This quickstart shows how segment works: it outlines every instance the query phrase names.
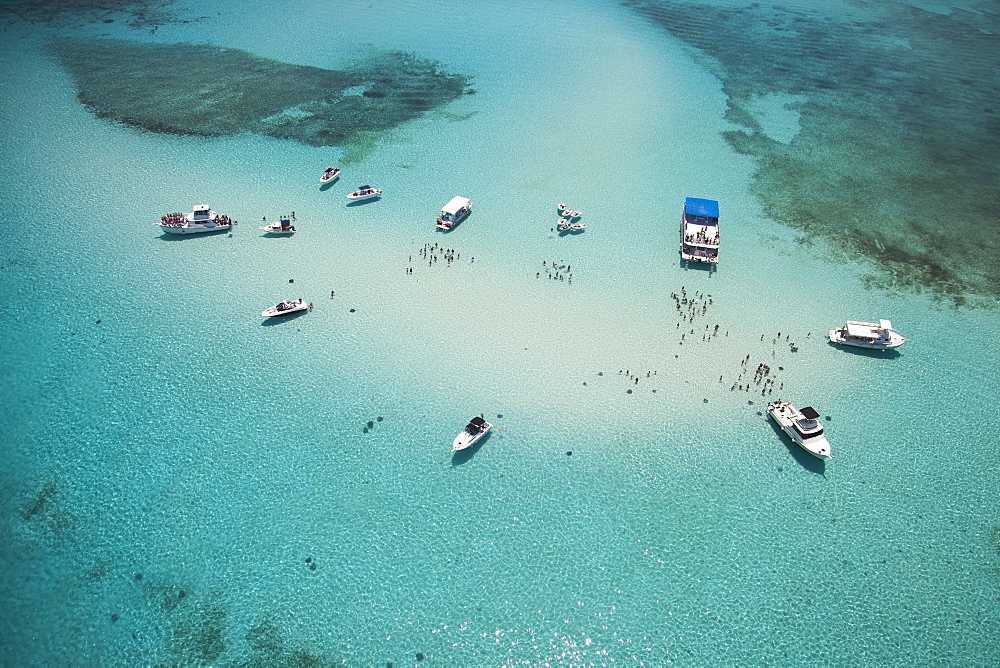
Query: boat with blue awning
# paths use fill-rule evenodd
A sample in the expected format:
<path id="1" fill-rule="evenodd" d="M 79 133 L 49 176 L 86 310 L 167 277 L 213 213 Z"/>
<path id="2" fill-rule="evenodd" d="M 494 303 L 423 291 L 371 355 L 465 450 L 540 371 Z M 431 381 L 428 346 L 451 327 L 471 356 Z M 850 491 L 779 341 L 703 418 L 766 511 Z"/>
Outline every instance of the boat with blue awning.
<path id="1" fill-rule="evenodd" d="M 720 243 L 719 224 L 719 203 L 715 200 L 687 197 L 682 211 L 680 247 L 682 259 L 690 261 L 717 263 Z"/>

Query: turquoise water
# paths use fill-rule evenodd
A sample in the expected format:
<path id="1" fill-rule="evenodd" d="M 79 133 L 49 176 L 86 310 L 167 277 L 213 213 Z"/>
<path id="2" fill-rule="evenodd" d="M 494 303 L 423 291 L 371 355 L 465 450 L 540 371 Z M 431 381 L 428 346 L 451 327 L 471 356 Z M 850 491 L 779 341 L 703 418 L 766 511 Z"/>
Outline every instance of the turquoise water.
<path id="1" fill-rule="evenodd" d="M 2 624 L 6 665 L 280 664 L 427 665 L 788 664 L 996 664 L 1000 557 L 994 403 L 999 388 L 995 308 L 955 308 L 929 292 L 871 287 L 880 267 L 823 237 L 768 217 L 754 155 L 736 152 L 723 133 L 737 130 L 713 59 L 633 8 L 597 0 L 546 2 L 202 3 L 152 31 L 82 19 L 52 25 L 12 19 L 3 27 L 0 111 L 3 369 Z M 291 63 L 332 68 L 368 49 L 406 49 L 473 78 L 475 92 L 358 146 L 317 148 L 250 134 L 211 139 L 143 133 L 90 115 L 76 100 L 72 80 L 43 50 L 50 36 L 73 33 L 162 42 L 208 42 Z M 731 390 L 746 355 L 773 368 L 784 399 L 818 407 L 836 457 L 824 468 L 794 448 L 760 415 L 769 397 Z M 717 272 L 682 267 L 677 256 L 677 223 L 684 196 L 710 197 L 721 202 L 723 247 Z M 824 332 L 845 320 L 889 317 L 910 340 L 893 358 L 853 353 L 826 345 Z M 204 202 L 242 221 L 232 234 L 173 239 L 152 227 L 160 215 Z M 795 152 L 801 99 L 766 92 L 754 108 L 770 135 Z M 474 453 L 452 458 L 449 443 L 470 417 L 481 413 L 498 426 Z M 436 211 L 456 193 L 474 199 L 474 214 L 447 236 L 433 231 Z M 302 296 L 316 304 L 305 316 L 263 325 L 258 312 L 281 299 Z M 585 233 L 565 238 L 550 232 L 560 200 L 584 211 Z M 298 234 L 277 240 L 260 236 L 256 220 L 296 210 Z M 678 319 L 674 298 L 683 289 L 712 301 L 693 321 Z M 386 189 L 377 203 L 346 208 L 344 194 L 366 182 Z M 427 243 L 455 248 L 458 261 L 421 262 Z M 318 174 L 341 159 L 345 172 L 336 186 L 319 189 Z M 551 264 L 571 266 L 572 282 L 548 279 Z M 970 9 L 934 5 L 926 20 Z"/>

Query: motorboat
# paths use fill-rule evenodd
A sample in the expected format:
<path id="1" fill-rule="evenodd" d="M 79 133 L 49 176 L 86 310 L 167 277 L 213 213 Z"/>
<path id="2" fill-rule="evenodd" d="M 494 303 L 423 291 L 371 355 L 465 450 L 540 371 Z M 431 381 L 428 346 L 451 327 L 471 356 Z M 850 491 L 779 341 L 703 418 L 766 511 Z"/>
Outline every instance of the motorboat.
<path id="1" fill-rule="evenodd" d="M 570 231 L 572 223 L 570 219 L 564 217 L 559 219 L 557 224 L 560 231 Z"/>
<path id="2" fill-rule="evenodd" d="M 567 209 L 567 205 L 564 203 L 558 203 L 557 208 L 558 211 L 563 212 Z"/>
<path id="3" fill-rule="evenodd" d="M 279 220 L 260 227 L 259 228 L 269 234 L 278 235 L 292 235 L 296 230 L 292 223 L 291 218 L 287 216 L 281 216 Z"/>
<path id="4" fill-rule="evenodd" d="M 570 231 L 580 231 L 586 228 L 585 224 L 580 222 L 570 223 Z"/>
<path id="5" fill-rule="evenodd" d="M 437 218 L 436 223 L 436 228 L 447 231 L 451 229 L 471 213 L 472 201 L 467 198 L 459 196 L 455 196 L 440 210 L 440 214 Z"/>
<path id="6" fill-rule="evenodd" d="M 285 300 L 274 306 L 268 308 L 261 312 L 261 316 L 266 317 L 270 317 L 283 316 L 298 312 L 309 310 L 313 305 L 310 301 L 309 304 L 300 298 L 296 300 Z"/>
<path id="7" fill-rule="evenodd" d="M 712 200 L 689 197 L 685 199 L 680 228 L 680 246 L 682 259 L 691 261 L 717 263 L 720 243 L 719 226 L 719 202 Z"/>
<path id="8" fill-rule="evenodd" d="M 320 183 L 328 183 L 336 179 L 340 175 L 341 171 L 339 168 L 328 167 L 323 174 L 319 179 Z"/>
<path id="9" fill-rule="evenodd" d="M 190 213 L 173 213 L 162 216 L 160 222 L 156 223 L 164 232 L 174 234 L 189 234 L 229 230 L 236 223 L 227 216 L 218 214 L 207 205 L 195 205 Z"/>
<path id="10" fill-rule="evenodd" d="M 355 191 L 347 195 L 346 198 L 353 201 L 362 201 L 374 199 L 380 197 L 383 191 L 379 188 L 374 188 L 368 185 L 365 185 L 360 187 Z"/>
<path id="11" fill-rule="evenodd" d="M 810 405 L 799 410 L 789 402 L 776 401 L 769 404 L 767 408 L 768 415 L 774 419 L 785 433 L 798 445 L 808 453 L 822 460 L 831 460 L 832 456 L 830 444 L 823 433 L 823 425 L 818 421 L 819 413 Z"/>
<path id="12" fill-rule="evenodd" d="M 829 340 L 834 343 L 872 349 L 891 349 L 899 347 L 908 340 L 903 336 L 892 330 L 892 323 L 888 320 L 882 319 L 877 323 L 853 321 L 847 321 L 844 326 L 833 329 L 828 334 Z"/>
<path id="13" fill-rule="evenodd" d="M 474 417 L 460 434 L 453 440 L 452 452 L 469 448 L 477 442 L 491 429 L 493 425 L 481 417 Z"/>

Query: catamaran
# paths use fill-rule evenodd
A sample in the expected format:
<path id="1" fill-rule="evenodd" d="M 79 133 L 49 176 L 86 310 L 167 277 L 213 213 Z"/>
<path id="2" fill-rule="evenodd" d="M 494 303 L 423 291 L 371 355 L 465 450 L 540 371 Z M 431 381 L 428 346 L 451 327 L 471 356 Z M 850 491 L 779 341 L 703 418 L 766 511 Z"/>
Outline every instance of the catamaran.
<path id="1" fill-rule="evenodd" d="M 680 230 L 681 237 L 680 246 L 682 259 L 690 261 L 717 263 L 720 243 L 719 226 L 719 203 L 714 200 L 687 197 L 683 209 Z"/>
<path id="2" fill-rule="evenodd" d="M 446 231 L 451 229 L 467 216 L 471 211 L 472 205 L 472 201 L 467 198 L 459 196 L 455 196 L 441 209 L 436 221 L 436 227 Z"/>

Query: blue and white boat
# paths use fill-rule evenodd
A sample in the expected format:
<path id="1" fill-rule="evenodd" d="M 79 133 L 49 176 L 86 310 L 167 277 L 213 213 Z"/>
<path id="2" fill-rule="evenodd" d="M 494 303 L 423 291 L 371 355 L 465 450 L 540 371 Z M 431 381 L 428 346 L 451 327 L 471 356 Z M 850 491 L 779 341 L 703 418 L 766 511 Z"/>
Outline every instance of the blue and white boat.
<path id="1" fill-rule="evenodd" d="M 717 263 L 720 243 L 719 226 L 719 203 L 714 200 L 695 198 L 686 198 L 682 214 L 680 247 L 682 260 L 691 261 Z"/>

